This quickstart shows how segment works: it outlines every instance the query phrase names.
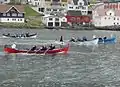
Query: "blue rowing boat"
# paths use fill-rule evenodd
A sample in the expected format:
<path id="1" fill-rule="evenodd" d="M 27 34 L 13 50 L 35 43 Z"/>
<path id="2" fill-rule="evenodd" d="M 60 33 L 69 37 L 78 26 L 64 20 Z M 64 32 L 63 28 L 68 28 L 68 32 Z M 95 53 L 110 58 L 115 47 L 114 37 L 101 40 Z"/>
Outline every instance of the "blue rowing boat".
<path id="1" fill-rule="evenodd" d="M 116 38 L 117 37 L 113 36 L 110 38 L 105 37 L 103 38 L 99 38 L 99 39 L 98 43 L 101 44 L 111 44 L 116 43 Z"/>

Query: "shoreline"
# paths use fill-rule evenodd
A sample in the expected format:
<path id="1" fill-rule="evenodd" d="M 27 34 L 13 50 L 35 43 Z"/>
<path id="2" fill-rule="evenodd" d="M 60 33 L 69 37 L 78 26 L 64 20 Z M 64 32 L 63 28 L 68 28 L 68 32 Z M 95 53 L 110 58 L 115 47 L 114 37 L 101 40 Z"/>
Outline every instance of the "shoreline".
<path id="1" fill-rule="evenodd" d="M 66 27 L 61 27 L 51 28 L 47 28 L 43 25 L 38 26 L 30 25 L 26 23 L 21 24 L 21 23 L 16 24 L 18 23 L 0 23 L 0 28 L 10 28 L 14 29 L 12 28 L 16 29 L 14 28 L 23 29 L 45 29 L 54 30 L 52 29 L 61 30 L 59 29 L 64 30 L 89 30 L 87 31 L 94 30 L 102 30 L 115 31 L 120 31 L 120 27 L 92 27 L 94 26 L 85 27 L 79 26 L 81 27 L 68 27 L 70 26 Z"/>

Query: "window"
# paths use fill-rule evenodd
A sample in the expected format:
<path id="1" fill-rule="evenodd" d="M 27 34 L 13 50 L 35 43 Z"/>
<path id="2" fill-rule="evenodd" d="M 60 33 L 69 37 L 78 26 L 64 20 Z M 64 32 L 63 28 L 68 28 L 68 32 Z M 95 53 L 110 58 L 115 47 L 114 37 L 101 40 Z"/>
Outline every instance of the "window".
<path id="1" fill-rule="evenodd" d="M 116 24 L 119 25 L 119 23 Z"/>
<path id="2" fill-rule="evenodd" d="M 106 17 L 105 18 L 106 20 Z"/>
<path id="3" fill-rule="evenodd" d="M 19 17 L 22 17 L 24 15 L 22 14 L 18 14 Z"/>
<path id="4" fill-rule="evenodd" d="M 16 19 L 12 19 L 12 21 L 16 21 Z"/>
<path id="5" fill-rule="evenodd" d="M 7 16 L 10 16 L 10 13 L 7 13 Z"/>
<path id="6" fill-rule="evenodd" d="M 59 22 L 55 22 L 55 26 L 59 26 Z"/>
<path id="7" fill-rule="evenodd" d="M 119 20 L 119 18 L 116 19 Z"/>
<path id="8" fill-rule="evenodd" d="M 73 7 L 69 7 L 69 8 L 73 9 Z"/>
<path id="9" fill-rule="evenodd" d="M 9 19 L 6 20 L 9 21 Z"/>
<path id="10" fill-rule="evenodd" d="M 6 13 L 3 13 L 3 16 L 6 16 Z"/>
<path id="11" fill-rule="evenodd" d="M 109 14 L 112 15 L 112 13 Z"/>
<path id="12" fill-rule="evenodd" d="M 53 26 L 53 22 L 48 22 L 48 26 Z"/>
<path id="13" fill-rule="evenodd" d="M 115 23 L 114 24 L 115 26 Z"/>
<path id="14" fill-rule="evenodd" d="M 48 8 L 45 10 L 50 11 L 52 10 Z"/>
<path id="15" fill-rule="evenodd" d="M 19 20 L 22 21 L 22 19 Z"/>
<path id="16" fill-rule="evenodd" d="M 59 21 L 59 18 L 55 18 L 55 21 Z"/>
<path id="17" fill-rule="evenodd" d="M 53 9 L 53 11 L 57 11 L 57 9 Z"/>
<path id="18" fill-rule="evenodd" d="M 12 16 L 17 16 L 17 14 L 16 13 L 12 13 Z"/>
<path id="19" fill-rule="evenodd" d="M 49 20 L 54 20 L 51 18 L 49 18 Z"/>
<path id="20" fill-rule="evenodd" d="M 114 19 L 115 21 L 115 18 Z"/>
<path id="21" fill-rule="evenodd" d="M 79 5 L 82 5 L 82 3 L 79 3 Z"/>
<path id="22" fill-rule="evenodd" d="M 37 5 L 37 2 L 35 2 L 35 5 Z"/>

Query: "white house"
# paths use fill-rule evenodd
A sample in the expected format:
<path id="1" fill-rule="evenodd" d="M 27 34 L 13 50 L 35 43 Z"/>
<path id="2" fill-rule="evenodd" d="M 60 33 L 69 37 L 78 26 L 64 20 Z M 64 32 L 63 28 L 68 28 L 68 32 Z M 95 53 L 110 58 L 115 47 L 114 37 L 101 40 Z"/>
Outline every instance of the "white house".
<path id="1" fill-rule="evenodd" d="M 68 3 L 67 10 L 81 11 L 82 15 L 87 15 L 88 13 L 88 4 L 87 0 L 69 0 Z"/>
<path id="2" fill-rule="evenodd" d="M 6 4 L 10 2 L 10 0 L 0 0 L 0 4 Z"/>
<path id="3" fill-rule="evenodd" d="M 44 17 L 43 15 L 42 21 L 46 26 L 47 27 L 52 28 L 57 27 L 61 27 L 62 25 L 62 23 L 66 23 L 67 21 L 66 17 L 62 16 L 52 15 L 45 15 Z"/>
<path id="4" fill-rule="evenodd" d="M 36 7 L 32 7 L 33 9 L 40 13 L 46 14 L 50 14 L 52 12 L 56 12 L 65 13 L 65 10 L 67 6 L 67 0 L 31 0 L 31 4 L 35 6 Z"/>
<path id="5" fill-rule="evenodd" d="M 1 4 L 0 7 L 0 22 L 15 22 L 16 24 L 16 22 L 20 23 L 24 23 L 24 6 L 22 5 L 9 5 Z"/>
<path id="6" fill-rule="evenodd" d="M 92 23 L 97 27 L 112 26 L 116 26 L 120 25 L 120 3 L 105 3 L 101 4 L 100 6 L 100 4 L 93 9 L 92 14 L 93 12 Z"/>
<path id="7" fill-rule="evenodd" d="M 39 6 L 41 1 L 43 0 L 31 0 L 28 2 L 34 6 Z"/>

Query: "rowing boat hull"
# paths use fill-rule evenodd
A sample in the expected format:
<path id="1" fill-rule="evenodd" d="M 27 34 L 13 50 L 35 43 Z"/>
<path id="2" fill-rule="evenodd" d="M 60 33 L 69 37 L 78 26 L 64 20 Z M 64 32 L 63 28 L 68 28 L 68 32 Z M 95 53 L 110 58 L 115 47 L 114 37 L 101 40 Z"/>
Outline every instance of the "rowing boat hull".
<path id="1" fill-rule="evenodd" d="M 19 50 L 12 48 L 8 47 L 4 48 L 4 52 L 7 53 L 17 53 L 15 54 L 20 53 L 18 54 L 22 53 L 33 54 L 57 54 L 61 53 L 66 54 L 68 52 L 69 48 L 69 46 L 65 46 L 67 47 L 61 48 L 50 50 L 41 51 L 35 50 L 36 51 L 23 50 Z"/>
<path id="2" fill-rule="evenodd" d="M 81 42 L 80 41 L 76 42 L 71 42 L 78 45 L 85 45 L 90 46 L 88 45 L 92 46 L 91 45 L 95 46 L 93 45 L 98 45 L 98 39 L 94 39 L 94 40 L 85 41 Z"/>
<path id="3" fill-rule="evenodd" d="M 110 38 L 102 40 L 99 40 L 98 43 L 101 44 L 107 44 L 116 43 L 116 37 L 112 37 Z"/>
<path id="4" fill-rule="evenodd" d="M 37 34 L 33 34 L 27 37 L 25 36 L 26 37 L 20 36 L 21 37 L 17 36 L 19 37 L 13 36 L 11 36 L 3 34 L 3 36 L 1 37 L 6 38 L 36 38 L 37 36 Z"/>
<path id="5" fill-rule="evenodd" d="M 64 41 L 65 42 L 56 41 L 53 43 L 57 44 L 64 45 L 68 43 L 70 43 L 72 45 L 88 45 L 86 46 L 93 45 L 98 45 L 98 39 L 93 39 L 95 40 L 85 41 L 81 42 L 83 41 L 74 42 Z"/>

